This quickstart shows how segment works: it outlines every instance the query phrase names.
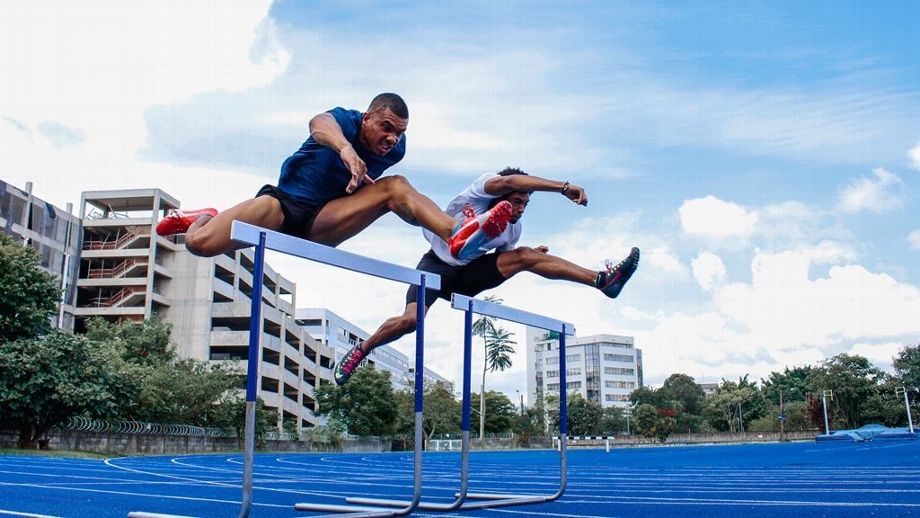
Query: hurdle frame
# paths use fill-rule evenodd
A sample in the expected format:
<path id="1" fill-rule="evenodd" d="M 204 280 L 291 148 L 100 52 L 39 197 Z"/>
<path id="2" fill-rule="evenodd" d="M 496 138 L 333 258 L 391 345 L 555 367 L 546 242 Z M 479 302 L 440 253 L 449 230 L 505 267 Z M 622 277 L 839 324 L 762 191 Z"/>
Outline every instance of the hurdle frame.
<path id="1" fill-rule="evenodd" d="M 551 502 L 558 499 L 564 494 L 567 484 L 567 457 L 565 440 L 567 428 L 566 359 L 566 336 L 576 334 L 574 325 L 554 319 L 503 305 L 458 294 L 452 294 L 452 308 L 464 311 L 464 359 L 462 415 L 461 431 L 462 435 L 460 479 L 460 488 L 452 503 L 442 504 L 427 502 L 417 502 L 416 508 L 426 510 L 444 511 L 482 509 Z M 560 486 L 554 494 L 548 495 L 482 493 L 468 493 L 469 474 L 471 383 L 472 318 L 473 313 L 489 316 L 559 333 L 560 366 L 560 431 L 558 437 L 560 441 Z M 398 500 L 351 497 L 346 500 L 350 503 L 379 506 L 401 507 L 409 502 Z M 466 502 L 467 499 L 478 499 L 478 502 Z"/>
<path id="2" fill-rule="evenodd" d="M 360 273 L 416 286 L 419 310 L 417 314 L 416 335 L 415 393 L 414 474 L 413 498 L 401 509 L 345 505 L 297 503 L 294 510 L 324 512 L 337 517 L 346 516 L 368 518 L 403 516 L 410 514 L 416 509 L 421 499 L 423 426 L 424 347 L 425 288 L 440 289 L 440 275 L 408 268 L 363 256 L 235 220 L 231 228 L 231 240 L 240 245 L 255 246 L 254 257 L 248 356 L 245 416 L 244 462 L 241 505 L 239 518 L 248 518 L 251 511 L 253 484 L 256 402 L 259 379 L 258 369 L 261 353 L 262 318 L 261 311 L 265 253 L 266 249 Z M 130 512 L 128 518 L 165 518 L 173 515 L 138 512 Z"/>

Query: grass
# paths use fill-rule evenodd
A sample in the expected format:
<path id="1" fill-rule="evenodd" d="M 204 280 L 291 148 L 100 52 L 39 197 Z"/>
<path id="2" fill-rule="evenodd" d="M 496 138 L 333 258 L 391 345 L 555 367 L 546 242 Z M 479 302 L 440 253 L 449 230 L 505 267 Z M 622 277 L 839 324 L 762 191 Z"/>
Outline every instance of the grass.
<path id="1" fill-rule="evenodd" d="M 13 455 L 32 456 L 55 457 L 71 458 L 92 459 L 97 459 L 102 460 L 112 457 L 108 455 L 94 452 L 74 450 L 49 450 L 27 449 L 4 449 L 0 448 L 0 455 Z"/>

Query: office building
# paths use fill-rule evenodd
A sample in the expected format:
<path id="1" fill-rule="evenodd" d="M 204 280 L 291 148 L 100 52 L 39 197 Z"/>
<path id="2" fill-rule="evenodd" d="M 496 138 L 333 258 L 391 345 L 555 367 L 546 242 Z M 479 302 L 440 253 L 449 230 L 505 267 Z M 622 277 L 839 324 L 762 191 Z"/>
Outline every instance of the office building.
<path id="1" fill-rule="evenodd" d="M 625 407 L 629 406 L 629 396 L 632 391 L 643 386 L 641 350 L 634 347 L 634 338 L 608 334 L 566 338 L 566 389 L 568 393 L 580 393 L 587 399 L 598 403 L 605 407 L 612 406 Z M 526 331 L 527 373 L 529 401 L 533 402 L 540 398 L 560 392 L 559 359 L 560 355 L 558 334 L 528 326 Z"/>

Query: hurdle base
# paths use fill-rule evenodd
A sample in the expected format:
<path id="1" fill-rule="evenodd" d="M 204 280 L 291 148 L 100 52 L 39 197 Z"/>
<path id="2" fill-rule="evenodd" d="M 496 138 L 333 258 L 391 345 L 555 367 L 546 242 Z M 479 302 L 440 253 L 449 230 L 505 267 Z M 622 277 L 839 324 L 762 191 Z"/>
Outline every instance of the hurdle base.
<path id="1" fill-rule="evenodd" d="M 298 503 L 293 508 L 298 511 L 312 511 L 317 512 L 334 513 L 329 515 L 321 515 L 310 518 L 321 518 L 325 516 L 338 518 L 347 517 L 352 517 L 356 518 L 360 517 L 367 518 L 392 517 L 397 515 L 397 511 L 378 507 L 368 507 L 328 504 Z"/>

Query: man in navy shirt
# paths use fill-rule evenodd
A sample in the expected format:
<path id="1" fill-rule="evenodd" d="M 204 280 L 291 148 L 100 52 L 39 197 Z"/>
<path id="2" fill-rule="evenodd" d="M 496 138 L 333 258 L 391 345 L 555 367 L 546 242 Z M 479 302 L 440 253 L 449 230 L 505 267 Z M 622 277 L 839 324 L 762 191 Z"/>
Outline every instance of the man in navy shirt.
<path id="1" fill-rule="evenodd" d="M 458 257 L 472 253 L 484 242 L 503 232 L 511 216 L 511 203 L 499 204 L 488 211 L 458 221 L 438 208 L 433 201 L 416 191 L 405 177 L 396 175 L 380 178 L 386 169 L 398 163 L 405 156 L 408 109 L 402 98 L 392 92 L 375 96 L 366 112 L 337 108 L 313 117 L 309 122 L 310 135 L 301 148 L 283 163 L 278 186 L 266 185 L 254 197 L 220 213 L 213 209 L 172 212 L 157 225 L 157 233 L 165 236 L 186 232 L 186 248 L 195 255 L 210 257 L 237 248 L 230 238 L 232 220 L 237 220 L 334 247 L 356 235 L 386 213 L 393 212 L 410 224 L 422 227 L 450 243 L 452 252 Z"/>

